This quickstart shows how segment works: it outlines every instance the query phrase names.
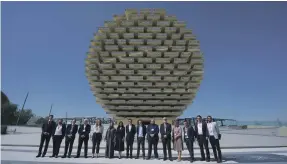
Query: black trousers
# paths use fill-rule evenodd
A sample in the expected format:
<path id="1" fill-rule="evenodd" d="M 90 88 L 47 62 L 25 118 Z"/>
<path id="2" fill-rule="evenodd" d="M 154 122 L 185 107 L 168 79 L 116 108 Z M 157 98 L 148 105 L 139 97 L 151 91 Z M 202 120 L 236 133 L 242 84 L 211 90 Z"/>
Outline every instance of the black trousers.
<path id="1" fill-rule="evenodd" d="M 127 139 L 126 144 L 127 148 L 126 149 L 126 156 L 128 157 L 132 157 L 133 145 L 134 140 L 132 139 Z"/>
<path id="2" fill-rule="evenodd" d="M 152 146 L 154 148 L 154 152 L 155 158 L 158 158 L 158 152 L 157 148 L 158 142 L 158 138 L 150 138 L 148 142 L 148 158 L 152 157 L 151 156 Z"/>
<path id="3" fill-rule="evenodd" d="M 53 138 L 53 152 L 52 156 L 58 156 L 60 147 L 62 140 L 62 136 L 60 135 L 54 135 Z"/>
<path id="4" fill-rule="evenodd" d="M 142 148 L 142 154 L 144 158 L 145 156 L 145 138 L 143 137 L 138 137 L 137 142 L 137 157 L 139 157 L 140 152 L 140 148 Z"/>
<path id="5" fill-rule="evenodd" d="M 215 139 L 215 138 L 214 136 L 210 136 L 209 141 L 210 139 L 210 143 L 212 147 L 214 155 L 214 157 L 217 161 L 218 157 L 221 161 L 222 160 L 221 147 L 220 149 L 219 139 Z"/>
<path id="6" fill-rule="evenodd" d="M 77 152 L 77 156 L 80 156 L 81 152 L 81 150 L 83 142 L 84 142 L 84 156 L 87 157 L 88 147 L 89 136 L 88 138 L 87 136 L 83 138 L 80 136 L 79 135 L 78 147 Z"/>
<path id="7" fill-rule="evenodd" d="M 192 159 L 194 159 L 194 155 L 193 140 L 191 139 L 185 138 L 184 140 L 186 144 L 186 146 L 189 152 L 191 160 Z"/>
<path id="8" fill-rule="evenodd" d="M 75 138 L 73 137 L 66 137 L 65 140 L 65 145 L 64 156 L 66 156 L 67 155 L 67 151 L 68 151 L 68 156 L 71 156 L 72 151 L 73 147 L 73 145 Z M 68 150 L 69 147 L 69 152 Z"/>
<path id="9" fill-rule="evenodd" d="M 206 158 L 209 159 L 210 159 L 210 154 L 208 144 L 208 139 L 207 141 L 206 136 L 200 135 L 198 135 L 198 143 L 200 148 L 201 156 L 202 159 L 205 159 L 205 154 L 203 148 L 204 146 L 206 153 Z"/>
<path id="10" fill-rule="evenodd" d="M 99 153 L 100 143 L 102 139 L 102 134 L 100 133 L 93 133 L 92 140 L 93 145 L 92 146 L 92 154 L 94 154 L 95 153 L 95 149 L 96 149 L 96 154 L 98 154 Z"/>
<path id="11" fill-rule="evenodd" d="M 163 149 L 164 159 L 168 158 L 167 157 L 167 150 L 165 149 L 168 149 L 168 152 L 169 158 L 172 158 L 171 149 L 171 140 L 169 139 L 163 139 L 165 138 L 162 139 Z"/>
<path id="12" fill-rule="evenodd" d="M 38 155 L 42 155 L 40 154 L 44 155 L 45 156 L 46 155 L 50 140 L 51 136 L 49 135 L 48 135 L 41 134 L 40 145 L 39 146 Z M 45 145 L 43 154 L 42 154 L 42 150 L 44 143 L 45 141 Z"/>

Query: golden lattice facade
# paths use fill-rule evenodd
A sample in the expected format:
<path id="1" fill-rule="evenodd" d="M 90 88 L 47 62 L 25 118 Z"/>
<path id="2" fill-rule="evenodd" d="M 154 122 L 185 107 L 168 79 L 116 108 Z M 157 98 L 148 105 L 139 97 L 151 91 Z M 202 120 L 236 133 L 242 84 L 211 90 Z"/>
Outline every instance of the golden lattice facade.
<path id="1" fill-rule="evenodd" d="M 96 97 L 98 103 L 106 110 L 108 114 L 118 119 L 132 118 L 140 118 L 145 119 L 166 117 L 170 119 L 173 119 L 181 115 L 194 98 L 203 77 L 203 57 L 200 49 L 199 42 L 191 30 L 186 28 L 186 23 L 182 21 L 178 21 L 176 17 L 167 15 L 165 9 L 145 9 L 139 10 L 131 9 L 127 9 L 124 15 L 115 15 L 113 21 L 105 21 L 104 27 L 100 27 L 91 42 L 90 48 L 86 60 L 86 74 L 92 91 Z"/>

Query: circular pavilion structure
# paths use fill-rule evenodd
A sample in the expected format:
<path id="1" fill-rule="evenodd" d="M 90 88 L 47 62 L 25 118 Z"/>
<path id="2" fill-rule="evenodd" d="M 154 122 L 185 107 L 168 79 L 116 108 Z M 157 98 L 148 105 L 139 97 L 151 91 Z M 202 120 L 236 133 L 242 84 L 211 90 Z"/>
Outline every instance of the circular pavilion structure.
<path id="1" fill-rule="evenodd" d="M 86 74 L 92 91 L 96 98 L 96 102 L 100 104 L 108 114 L 118 120 L 126 120 L 129 118 L 135 120 L 141 119 L 146 120 L 153 118 L 157 121 L 165 117 L 172 120 L 181 115 L 190 103 L 191 104 L 203 78 L 203 57 L 200 51 L 199 41 L 196 38 L 191 29 L 186 28 L 186 22 L 177 20 L 176 16 L 171 15 L 167 15 L 165 9 L 126 9 L 124 15 L 114 15 L 112 21 L 105 21 L 103 27 L 99 27 L 97 32 L 91 42 L 85 63 L 86 63 Z"/>

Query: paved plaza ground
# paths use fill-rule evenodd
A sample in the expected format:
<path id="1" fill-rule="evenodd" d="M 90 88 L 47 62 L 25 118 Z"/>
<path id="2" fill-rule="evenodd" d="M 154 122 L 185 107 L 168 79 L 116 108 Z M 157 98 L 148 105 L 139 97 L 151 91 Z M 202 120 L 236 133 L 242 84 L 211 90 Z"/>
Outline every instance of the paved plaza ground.
<path id="1" fill-rule="evenodd" d="M 221 142 L 223 157 L 223 163 L 249 163 L 280 164 L 287 163 L 287 137 L 276 137 L 276 129 L 267 129 L 239 130 L 223 129 L 221 130 L 223 138 L 222 138 Z M 35 164 L 39 163 L 44 164 L 64 164 L 68 163 L 83 164 L 87 163 L 108 164 L 131 164 L 138 163 L 136 164 L 146 163 L 150 164 L 171 163 L 189 163 L 188 158 L 188 150 L 183 151 L 183 161 L 179 162 L 175 161 L 170 161 L 157 160 L 153 159 L 148 161 L 141 159 L 107 159 L 103 158 L 105 148 L 105 142 L 101 142 L 100 158 L 96 159 L 90 158 L 87 159 L 83 158 L 78 159 L 70 158 L 63 159 L 61 158 L 49 158 L 52 152 L 52 142 L 50 142 L 50 146 L 48 150 L 47 157 L 43 158 L 34 158 L 37 155 L 41 129 L 39 128 L 35 128 L 17 127 L 15 134 L 1 135 L 1 164 Z M 200 153 L 196 142 L 195 145 L 195 156 L 198 160 L 193 163 L 208 163 L 199 161 Z M 163 157 L 162 148 L 162 144 L 159 142 L 159 155 L 161 159 Z M 77 141 L 76 139 L 73 150 L 73 154 L 76 154 L 77 145 Z M 63 149 L 64 143 L 62 143 L 62 147 L 60 150 L 60 155 L 62 155 L 64 150 Z M 89 154 L 91 157 L 91 140 L 89 143 Z M 176 152 L 173 150 L 173 157 L 176 158 Z M 213 158 L 212 151 L 211 149 L 211 158 Z M 134 143 L 134 156 L 135 154 L 135 145 Z M 9 126 L 10 130 L 14 128 Z M 212 161 L 209 163 L 217 163 Z M 115 154 L 117 157 L 117 152 Z"/>

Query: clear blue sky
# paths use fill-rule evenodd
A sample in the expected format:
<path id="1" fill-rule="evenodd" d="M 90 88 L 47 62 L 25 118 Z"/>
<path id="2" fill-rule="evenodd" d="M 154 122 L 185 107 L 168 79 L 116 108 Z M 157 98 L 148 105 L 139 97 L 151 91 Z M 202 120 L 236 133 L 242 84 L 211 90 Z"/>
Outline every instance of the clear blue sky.
<path id="1" fill-rule="evenodd" d="M 25 95 L 29 90 L 30 94 L 25 108 L 31 108 L 38 115 L 47 115 L 51 103 L 54 103 L 53 113 L 57 116 L 65 116 L 66 110 L 70 116 L 105 116 L 105 112 L 96 103 L 85 76 L 84 61 L 89 43 L 98 27 L 102 26 L 105 20 L 111 20 L 113 15 L 123 13 L 126 8 L 165 8 L 169 14 L 177 16 L 179 20 L 188 21 L 188 27 L 192 29 L 200 41 L 202 50 L 205 55 L 205 72 L 203 81 L 194 103 L 190 106 L 183 116 L 194 116 L 198 114 L 205 116 L 209 114 L 214 116 L 242 120 L 274 120 L 278 118 L 286 120 L 287 112 L 287 23 L 287 2 L 245 2 L 241 3 L 237 2 L 230 3 L 222 2 L 185 2 L 175 3 L 159 2 L 155 3 L 149 2 L 138 3 L 134 2 L 79 2 L 75 3 L 61 2 L 2 2 L 2 89 L 14 103 L 22 105 Z"/>

